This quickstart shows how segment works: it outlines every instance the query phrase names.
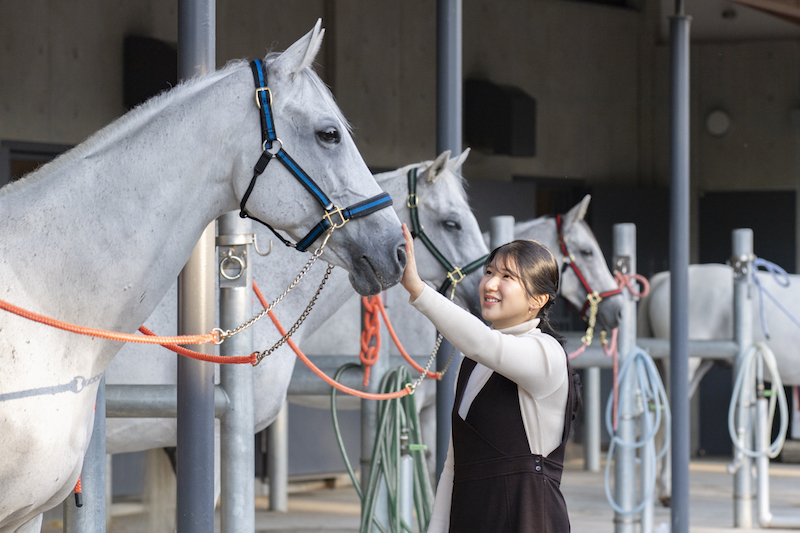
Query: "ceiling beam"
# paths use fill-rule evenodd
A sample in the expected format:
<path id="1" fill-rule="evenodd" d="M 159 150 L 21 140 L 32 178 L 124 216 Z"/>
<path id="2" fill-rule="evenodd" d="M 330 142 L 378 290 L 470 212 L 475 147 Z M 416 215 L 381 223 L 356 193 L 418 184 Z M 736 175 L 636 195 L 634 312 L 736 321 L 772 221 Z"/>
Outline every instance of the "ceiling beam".
<path id="1" fill-rule="evenodd" d="M 753 8 L 780 18 L 794 24 L 800 25 L 800 0 L 731 0 L 735 3 Z"/>

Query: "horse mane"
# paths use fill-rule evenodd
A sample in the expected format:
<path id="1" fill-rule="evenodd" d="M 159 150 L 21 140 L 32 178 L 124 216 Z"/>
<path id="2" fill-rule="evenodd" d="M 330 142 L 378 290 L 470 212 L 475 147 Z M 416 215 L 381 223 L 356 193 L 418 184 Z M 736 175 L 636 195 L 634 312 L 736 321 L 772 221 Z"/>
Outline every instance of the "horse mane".
<path id="1" fill-rule="evenodd" d="M 87 157 L 101 150 L 106 146 L 118 141 L 123 135 L 144 125 L 154 116 L 160 113 L 170 105 L 180 100 L 189 98 L 249 64 L 246 60 L 240 59 L 228 62 L 223 68 L 201 76 L 196 76 L 181 82 L 173 88 L 165 91 L 146 101 L 89 136 L 85 140 L 63 154 L 15 182 L 7 184 L 0 189 L 0 197 L 9 194 L 23 186 L 59 170 L 76 160 Z M 298 74 L 302 75 L 307 82 L 322 95 L 327 95 L 330 99 L 331 109 L 339 120 L 351 131 L 351 127 L 339 109 L 330 90 L 311 68 L 305 66 Z M 280 54 L 271 52 L 266 59 L 270 64 Z"/>

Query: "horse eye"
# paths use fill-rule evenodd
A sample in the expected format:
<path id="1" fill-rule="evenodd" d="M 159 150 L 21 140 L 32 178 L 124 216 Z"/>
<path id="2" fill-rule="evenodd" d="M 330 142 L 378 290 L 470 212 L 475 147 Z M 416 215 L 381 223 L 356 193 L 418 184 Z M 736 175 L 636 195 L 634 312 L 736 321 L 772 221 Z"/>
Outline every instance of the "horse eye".
<path id="1" fill-rule="evenodd" d="M 441 223 L 445 226 L 445 228 L 449 230 L 456 231 L 461 230 L 462 228 L 459 222 L 454 220 L 446 220 Z"/>
<path id="2" fill-rule="evenodd" d="M 583 257 L 589 258 L 593 256 L 593 251 L 590 249 L 584 249 L 580 251 L 580 252 Z"/>
<path id="3" fill-rule="evenodd" d="M 338 130 L 334 128 L 328 128 L 323 131 L 317 132 L 317 135 L 320 140 L 327 143 L 336 144 L 340 142 L 341 138 Z"/>

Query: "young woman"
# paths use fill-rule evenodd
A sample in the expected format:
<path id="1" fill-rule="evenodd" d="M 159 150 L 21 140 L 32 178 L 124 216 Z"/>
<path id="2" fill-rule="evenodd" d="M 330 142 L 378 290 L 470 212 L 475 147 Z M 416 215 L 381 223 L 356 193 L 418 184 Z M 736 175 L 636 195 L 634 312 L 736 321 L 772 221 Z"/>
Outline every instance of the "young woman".
<path id="1" fill-rule="evenodd" d="M 410 292 L 410 300 L 464 356 L 457 380 L 449 451 L 439 483 L 428 533 L 498 533 L 502 532 L 567 533 L 570 527 L 566 506 L 559 488 L 565 450 L 574 404 L 574 388 L 566 352 L 547 321 L 547 312 L 555 300 L 559 277 L 558 263 L 546 247 L 533 240 L 517 240 L 495 249 L 489 256 L 479 287 L 483 318 L 491 324 L 491 328 L 435 291 L 421 280 L 416 269 L 413 240 L 405 224 L 407 264 L 401 284 Z"/>

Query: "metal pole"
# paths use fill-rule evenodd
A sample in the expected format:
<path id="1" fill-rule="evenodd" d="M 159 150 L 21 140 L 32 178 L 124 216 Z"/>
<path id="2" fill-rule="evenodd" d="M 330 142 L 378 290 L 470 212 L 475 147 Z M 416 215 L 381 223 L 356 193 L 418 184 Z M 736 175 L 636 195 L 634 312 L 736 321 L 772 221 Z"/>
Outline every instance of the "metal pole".
<path id="1" fill-rule="evenodd" d="M 510 242 L 515 239 L 515 227 L 514 229 L 515 219 L 513 216 L 495 216 L 490 218 L 490 249 L 493 250 L 502 245 Z"/>
<path id="2" fill-rule="evenodd" d="M 268 454 L 267 465 L 269 481 L 269 498 L 271 511 L 282 512 L 288 511 L 288 404 L 285 400 L 277 417 L 268 428 Z"/>
<path id="3" fill-rule="evenodd" d="M 626 446 L 617 446 L 614 459 L 615 480 L 615 499 L 623 510 L 632 510 L 636 505 L 636 450 Z M 636 400 L 639 389 L 638 381 L 635 377 L 635 372 L 631 372 L 619 392 L 617 436 L 624 442 L 629 443 L 637 441 L 637 420 L 638 414 Z M 633 223 L 613 225 L 614 264 L 625 265 L 628 274 L 636 274 L 636 229 Z M 622 292 L 625 301 L 622 311 L 622 317 L 617 338 L 620 357 L 620 366 L 624 365 L 636 343 L 636 305 L 631 293 L 627 289 Z M 615 513 L 615 533 L 632 533 L 636 531 L 636 517 L 631 514 Z"/>
<path id="4" fill-rule="evenodd" d="M 253 388 L 253 367 L 249 365 L 220 365 L 220 383 L 231 402 L 220 422 L 221 514 L 221 533 L 235 533 L 243 531 L 253 531 L 255 527 L 255 458 Z M 250 243 L 252 239 L 251 222 L 238 216 L 235 211 L 221 216 L 218 220 L 219 236 L 217 240 L 219 267 L 219 304 L 220 326 L 223 330 L 232 329 L 245 322 L 252 316 L 252 298 L 251 294 L 252 276 Z M 230 356 L 252 353 L 252 329 L 247 329 L 220 345 L 220 355 Z"/>
<path id="5" fill-rule="evenodd" d="M 682 4 L 678 3 L 678 14 L 670 18 L 671 74 L 671 171 L 670 270 L 671 274 L 670 343 L 671 348 L 670 367 L 670 395 L 672 406 L 672 478 L 671 521 L 673 533 L 689 533 L 689 458 L 690 454 L 688 378 L 688 272 L 689 257 L 690 131 L 689 117 L 690 97 L 689 77 L 690 73 L 690 18 L 682 14 Z"/>
<path id="6" fill-rule="evenodd" d="M 583 387 L 584 409 L 584 469 L 593 472 L 599 472 L 601 467 L 601 378 L 600 367 L 587 367 L 583 373 L 584 379 Z"/>
<path id="7" fill-rule="evenodd" d="M 463 92 L 462 75 L 462 0 L 437 0 L 437 154 L 449 149 L 454 155 L 462 152 L 462 96 Z"/>
<path id="8" fill-rule="evenodd" d="M 105 378 L 102 377 L 99 384 L 96 399 L 93 430 L 89 446 L 85 455 L 81 475 L 82 497 L 83 503 L 82 507 L 77 507 L 75 500 L 71 495 L 63 502 L 63 513 L 64 531 L 72 533 L 91 533 L 106 530 L 106 506 L 111 503 L 106 501 L 106 462 L 105 431 L 106 419 L 105 396 Z"/>
<path id="9" fill-rule="evenodd" d="M 448 150 L 455 154 L 462 153 L 462 95 L 463 91 L 462 74 L 462 0 L 437 0 L 437 129 L 436 148 L 438 154 Z M 443 468 L 449 446 L 451 423 L 450 419 L 454 396 L 455 370 L 447 373 L 437 384 L 437 404 L 436 473 L 438 479 Z M 443 370 L 454 348 L 448 341 L 443 340 L 437 353 L 436 367 L 438 371 Z M 460 353 L 454 354 L 451 368 L 457 369 L 460 358 Z"/>
<path id="10" fill-rule="evenodd" d="M 214 365 L 178 356 L 177 490 L 177 533 L 214 533 Z M 205 230 L 179 278 L 178 289 L 178 334 L 190 334 L 208 332 L 214 327 L 215 305 L 215 231 L 212 223 Z M 185 79 L 213 71 L 215 67 L 215 0 L 178 0 L 178 39 L 179 79 Z M 213 353 L 214 345 L 190 346 L 190 348 L 205 353 Z"/>
<path id="11" fill-rule="evenodd" d="M 741 372 L 753 372 L 753 368 L 742 368 L 743 361 L 747 351 L 753 343 L 752 320 L 752 293 L 749 275 L 754 257 L 753 252 L 753 232 L 749 229 L 735 229 L 732 234 L 732 242 L 734 274 L 734 339 L 738 345 L 739 351 L 734 363 L 733 379 Z M 753 460 L 735 448 L 734 457 L 734 528 L 753 528 L 753 494 L 754 486 L 752 474 Z M 741 401 L 736 420 L 738 437 L 745 443 L 753 443 L 753 417 L 751 411 L 755 405 L 755 392 L 750 386 L 742 388 Z M 748 384 L 753 384 L 753 374 L 744 382 Z"/>

